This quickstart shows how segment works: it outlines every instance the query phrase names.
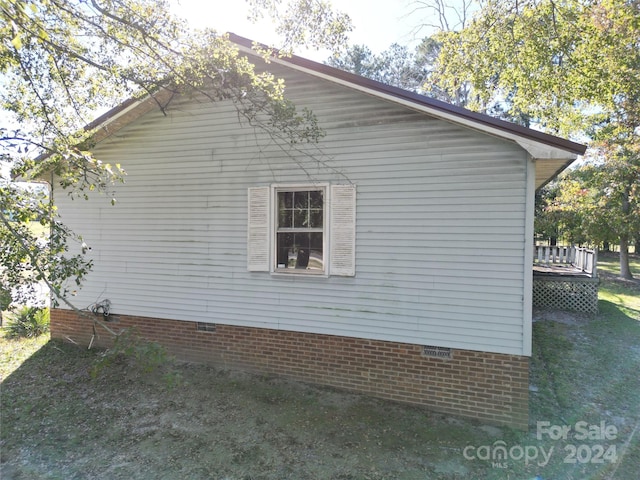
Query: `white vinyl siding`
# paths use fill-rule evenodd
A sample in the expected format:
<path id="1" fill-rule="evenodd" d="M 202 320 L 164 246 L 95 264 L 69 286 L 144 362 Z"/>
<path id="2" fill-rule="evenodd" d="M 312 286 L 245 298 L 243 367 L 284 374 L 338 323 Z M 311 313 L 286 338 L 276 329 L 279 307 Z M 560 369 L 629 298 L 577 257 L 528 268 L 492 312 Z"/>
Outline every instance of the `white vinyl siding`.
<path id="1" fill-rule="evenodd" d="M 53 192 L 62 217 L 91 246 L 95 267 L 82 290 L 72 300 L 81 308 L 108 297 L 114 313 L 348 336 L 513 354 L 526 352 L 523 328 L 525 287 L 525 229 L 527 153 L 515 144 L 464 128 L 298 73 L 286 75 L 287 93 L 294 102 L 313 109 L 326 133 L 320 144 L 309 146 L 310 158 L 301 154 L 299 144 L 286 155 L 267 135 L 251 127 L 241 126 L 231 102 L 193 103 L 188 99 L 175 99 L 165 115 L 154 110 L 98 145 L 94 152 L 103 161 L 122 164 L 128 173 L 125 184 L 116 186 L 116 207 L 96 195 L 89 202 L 69 200 L 64 192 Z M 342 184 L 357 184 L 355 221 L 336 222 L 329 227 L 329 276 L 267 275 L 273 251 L 247 246 L 264 238 L 263 199 L 272 184 L 330 184 L 329 217 L 340 220 L 343 211 L 333 197 L 353 202 L 347 191 L 336 192 Z"/>

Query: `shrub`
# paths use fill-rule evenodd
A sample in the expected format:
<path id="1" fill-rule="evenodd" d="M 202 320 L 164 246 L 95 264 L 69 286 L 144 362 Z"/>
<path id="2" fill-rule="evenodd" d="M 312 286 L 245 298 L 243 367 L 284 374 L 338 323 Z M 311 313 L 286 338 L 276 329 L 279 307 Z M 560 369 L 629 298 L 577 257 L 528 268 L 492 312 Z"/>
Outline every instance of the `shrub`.
<path id="1" fill-rule="evenodd" d="M 25 337 L 37 337 L 49 331 L 49 323 L 50 317 L 48 308 L 26 307 L 19 308 L 16 312 L 7 315 L 8 323 L 6 328 L 8 336 L 12 338 Z"/>

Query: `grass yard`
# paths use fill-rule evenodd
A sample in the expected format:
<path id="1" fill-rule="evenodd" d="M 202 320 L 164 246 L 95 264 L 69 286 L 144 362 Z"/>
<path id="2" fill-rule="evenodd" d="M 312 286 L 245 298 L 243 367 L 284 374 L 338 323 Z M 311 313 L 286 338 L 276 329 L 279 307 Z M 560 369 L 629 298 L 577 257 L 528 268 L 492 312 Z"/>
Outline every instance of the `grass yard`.
<path id="1" fill-rule="evenodd" d="M 17 340 L 0 339 L 1 409 L 0 467 L 1 479 L 368 479 L 577 479 L 636 479 L 640 468 L 640 282 L 621 282 L 606 274 L 601 285 L 600 315 L 590 317 L 560 312 L 536 312 L 531 370 L 530 431 L 517 432 L 453 418 L 412 407 L 270 377 L 218 370 L 204 365 L 169 363 L 153 373 L 144 373 L 139 365 L 124 360 L 115 362 L 94 379 L 89 374 L 92 365 L 101 358 L 97 352 L 41 338 Z M 563 427 L 572 427 L 566 438 L 557 438 Z M 603 258 L 601 272 L 607 273 L 609 258 Z M 506 458 L 490 457 L 506 447 Z M 640 273 L 640 260 L 635 256 L 633 270 Z"/>

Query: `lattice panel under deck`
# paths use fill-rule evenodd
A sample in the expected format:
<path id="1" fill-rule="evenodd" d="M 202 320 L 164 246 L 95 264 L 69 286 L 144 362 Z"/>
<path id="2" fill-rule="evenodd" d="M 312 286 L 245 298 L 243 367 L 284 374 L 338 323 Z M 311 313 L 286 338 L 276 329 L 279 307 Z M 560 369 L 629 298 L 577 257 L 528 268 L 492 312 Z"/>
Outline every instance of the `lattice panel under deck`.
<path id="1" fill-rule="evenodd" d="M 598 279 L 586 278 L 534 278 L 533 287 L 533 307 L 549 308 L 594 314 L 598 312 Z"/>

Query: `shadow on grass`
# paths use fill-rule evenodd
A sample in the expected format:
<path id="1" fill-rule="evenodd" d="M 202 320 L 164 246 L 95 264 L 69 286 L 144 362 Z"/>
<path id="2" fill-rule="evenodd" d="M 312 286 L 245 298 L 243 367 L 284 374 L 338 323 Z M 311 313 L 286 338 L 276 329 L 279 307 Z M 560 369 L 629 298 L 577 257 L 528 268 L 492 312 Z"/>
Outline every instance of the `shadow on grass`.
<path id="1" fill-rule="evenodd" d="M 625 322 L 625 321 L 639 323 L 640 321 L 640 309 L 638 309 L 626 306 L 606 300 L 599 300 L 598 305 L 599 313 L 599 317 L 604 317 L 612 321 Z M 623 328 L 627 328 L 627 325 L 620 324 Z"/>

